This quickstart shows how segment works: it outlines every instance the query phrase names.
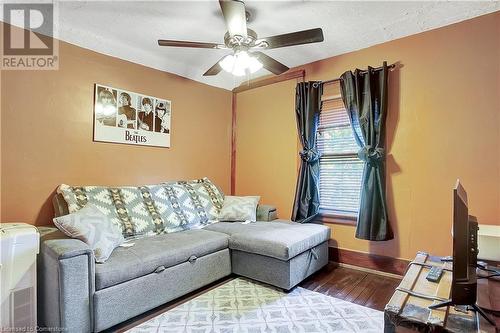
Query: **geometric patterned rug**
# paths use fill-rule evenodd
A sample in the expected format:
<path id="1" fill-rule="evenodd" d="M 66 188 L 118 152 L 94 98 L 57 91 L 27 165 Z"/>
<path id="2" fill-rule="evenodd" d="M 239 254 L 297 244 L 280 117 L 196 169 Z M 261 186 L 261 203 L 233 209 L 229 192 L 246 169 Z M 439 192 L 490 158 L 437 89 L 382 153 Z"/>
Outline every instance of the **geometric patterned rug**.
<path id="1" fill-rule="evenodd" d="M 236 278 L 159 315 L 126 332 L 197 333 L 289 333 L 302 332 L 306 333 L 321 332 L 383 332 L 383 312 L 378 311 L 322 294 L 299 287 L 288 293 L 268 285 L 243 278 Z"/>

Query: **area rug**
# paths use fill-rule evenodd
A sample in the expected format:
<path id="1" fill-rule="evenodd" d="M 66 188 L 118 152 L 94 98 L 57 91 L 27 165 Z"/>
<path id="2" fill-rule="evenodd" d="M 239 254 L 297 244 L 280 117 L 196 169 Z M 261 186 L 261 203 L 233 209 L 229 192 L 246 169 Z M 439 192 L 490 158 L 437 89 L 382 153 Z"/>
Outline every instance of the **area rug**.
<path id="1" fill-rule="evenodd" d="M 242 278 L 236 278 L 159 315 L 126 332 L 189 333 L 288 333 L 341 332 L 383 332 L 383 313 L 378 311 L 299 287 L 288 293 L 276 288 L 250 280 Z"/>

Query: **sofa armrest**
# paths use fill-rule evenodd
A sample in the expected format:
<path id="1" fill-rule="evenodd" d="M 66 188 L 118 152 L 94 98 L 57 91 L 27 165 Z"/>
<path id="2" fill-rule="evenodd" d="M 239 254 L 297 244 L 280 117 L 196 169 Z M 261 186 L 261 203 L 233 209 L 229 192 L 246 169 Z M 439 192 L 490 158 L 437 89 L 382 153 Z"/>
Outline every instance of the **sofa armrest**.
<path id="1" fill-rule="evenodd" d="M 55 329 L 63 329 L 68 332 L 91 332 L 93 328 L 93 295 L 95 291 L 95 260 L 92 251 L 89 246 L 80 240 L 69 238 L 57 230 L 46 235 L 41 240 L 37 266 L 38 274 L 38 316 L 39 326 Z"/>
<path id="2" fill-rule="evenodd" d="M 256 215 L 257 221 L 271 221 L 277 219 L 277 212 L 276 207 L 275 207 L 271 205 L 258 205 L 257 207 L 257 211 Z"/>

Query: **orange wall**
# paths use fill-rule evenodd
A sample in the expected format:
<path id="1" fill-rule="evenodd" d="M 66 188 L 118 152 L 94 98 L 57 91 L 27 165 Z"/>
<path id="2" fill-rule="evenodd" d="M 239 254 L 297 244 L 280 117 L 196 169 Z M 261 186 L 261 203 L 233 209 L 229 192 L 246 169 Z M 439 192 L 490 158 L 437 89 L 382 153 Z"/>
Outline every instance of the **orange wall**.
<path id="1" fill-rule="evenodd" d="M 276 84 L 250 90 L 237 94 L 236 100 L 237 120 L 236 143 L 236 171 L 235 192 L 240 195 L 260 195 L 262 203 L 276 205 L 280 218 L 289 219 L 295 193 L 297 165 L 297 142 L 295 117 L 293 112 L 295 102 L 294 91 L 296 82 L 291 80 Z"/>
<path id="2" fill-rule="evenodd" d="M 62 183 L 75 184 L 143 184 L 175 179 L 187 179 L 207 176 L 229 193 L 230 183 L 231 92 L 202 84 L 181 77 L 100 54 L 69 44 L 60 42 L 60 66 L 58 71 L 4 71 L 1 75 L 1 193 L 1 222 L 19 221 L 39 225 L 50 224 L 53 212 L 50 200 L 57 186 Z M 172 100 L 172 125 L 171 148 L 158 148 L 93 142 L 93 91 L 94 83 L 98 83 Z"/>
<path id="3" fill-rule="evenodd" d="M 381 65 L 384 60 L 401 63 L 400 68 L 390 74 L 390 97 L 387 124 L 387 183 L 390 220 L 396 235 L 395 240 L 379 243 L 359 240 L 354 237 L 355 227 L 330 224 L 333 238 L 337 243 L 337 247 L 411 259 L 419 249 L 443 256 L 451 253 L 451 234 L 452 188 L 456 179 L 460 178 L 469 194 L 470 211 L 484 224 L 500 224 L 500 66 L 500 13 L 495 13 L 446 27 L 305 65 L 306 80 L 326 80 L 338 77 L 347 70 Z M 277 203 L 282 218 L 290 218 L 296 180 L 297 136 L 294 114 L 295 82 L 291 81 L 237 94 L 237 139 L 236 194 L 260 194 L 267 203 Z"/>

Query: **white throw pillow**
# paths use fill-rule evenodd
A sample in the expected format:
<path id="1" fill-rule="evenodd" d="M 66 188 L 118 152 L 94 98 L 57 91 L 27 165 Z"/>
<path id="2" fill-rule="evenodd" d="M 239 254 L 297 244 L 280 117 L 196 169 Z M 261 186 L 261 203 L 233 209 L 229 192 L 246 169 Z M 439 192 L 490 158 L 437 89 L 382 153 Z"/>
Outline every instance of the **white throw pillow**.
<path id="1" fill-rule="evenodd" d="M 94 205 L 87 205 L 78 211 L 64 216 L 57 217 L 53 219 L 55 225 L 65 234 L 70 237 L 78 239 L 88 244 L 94 253 L 95 261 L 99 263 L 105 262 L 109 257 L 114 249 L 123 243 L 125 240 L 119 227 L 113 224 L 107 216 L 99 211 Z"/>
<path id="2" fill-rule="evenodd" d="M 225 196 L 222 208 L 219 215 L 219 221 L 232 221 L 236 222 L 239 221 L 256 221 L 256 210 L 261 196 Z"/>

